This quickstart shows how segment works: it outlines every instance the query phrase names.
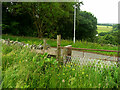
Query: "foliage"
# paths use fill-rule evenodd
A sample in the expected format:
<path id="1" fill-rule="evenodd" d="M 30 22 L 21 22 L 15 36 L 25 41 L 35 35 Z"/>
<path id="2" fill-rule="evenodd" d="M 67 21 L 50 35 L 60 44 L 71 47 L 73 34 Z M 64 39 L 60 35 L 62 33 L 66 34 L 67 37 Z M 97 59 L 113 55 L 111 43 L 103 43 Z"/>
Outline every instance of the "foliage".
<path id="1" fill-rule="evenodd" d="M 101 42 L 107 44 L 111 44 L 118 45 L 120 43 L 118 41 L 120 40 L 118 38 L 120 33 L 119 32 L 118 28 L 118 24 L 114 24 L 116 25 L 113 25 L 113 29 L 111 31 L 107 32 L 103 32 L 99 33 L 100 37 L 101 38 L 97 41 L 100 43 Z"/>
<path id="2" fill-rule="evenodd" d="M 12 3 L 3 2 L 2 11 L 2 17 L 3 17 L 2 21 L 3 25 L 2 24 L 3 28 L 2 26 L 3 33 L 8 33 L 14 35 L 18 35 L 25 36 L 23 35 L 30 36 L 38 36 L 35 34 L 36 30 L 34 29 L 33 28 L 33 22 L 30 16 L 25 10 L 22 12 L 19 11 L 22 10 L 24 10 L 16 3 L 14 3 L 10 4 Z M 19 8 L 21 10 L 18 11 L 17 9 L 17 12 L 13 11 L 14 9 L 11 8 L 17 8 L 15 9 Z"/>
<path id="3" fill-rule="evenodd" d="M 110 34 L 106 34 L 106 35 L 102 37 L 103 38 L 98 41 L 100 42 L 101 40 L 102 43 L 111 44 L 116 44 L 117 45 L 116 39 L 114 38 L 115 37 Z"/>
<path id="4" fill-rule="evenodd" d="M 113 31 L 117 31 L 118 29 L 118 24 L 114 24 L 113 27 Z"/>
<path id="5" fill-rule="evenodd" d="M 76 32 L 76 37 L 79 41 L 81 39 L 82 41 L 82 39 L 90 41 L 94 41 L 95 36 L 97 33 L 96 29 L 97 29 L 96 25 L 97 27 L 97 18 L 89 12 L 83 11 L 81 11 L 77 10 L 77 24 L 76 29 L 77 27 Z"/>
<path id="6" fill-rule="evenodd" d="M 17 46 L 10 46 L 3 44 L 3 48 L 2 50 L 3 52 L 2 57 L 3 55 L 2 64 L 2 80 L 3 78 L 2 84 L 2 88 L 118 88 L 118 68 L 114 66 L 113 68 L 107 68 L 109 69 L 103 68 L 102 69 L 91 67 L 92 68 L 85 66 L 81 67 L 76 65 L 70 64 L 66 64 L 66 66 L 57 64 L 59 62 L 55 60 L 57 59 L 51 58 L 47 58 L 47 54 L 46 53 L 43 55 L 37 54 L 36 52 L 30 51 L 30 49 L 25 48 Z M 9 49 L 9 51 L 5 50 L 5 48 Z"/>
<path id="7" fill-rule="evenodd" d="M 26 36 L 43 37 L 52 38 L 56 38 L 57 34 L 61 34 L 63 39 L 73 39 L 73 21 L 74 11 L 73 4 L 76 4 L 73 2 L 63 2 L 65 3 L 57 2 L 53 3 L 49 2 L 28 2 L 12 2 L 14 3 L 7 2 L 3 2 L 3 24 L 9 26 L 3 29 L 3 31 L 4 35 L 6 33 L 16 35 Z M 97 20 L 92 14 L 85 11 L 80 11 L 80 10 L 79 6 L 83 3 L 79 3 L 77 7 L 77 14 L 76 35 L 76 39 L 82 40 L 83 39 L 90 40 L 88 39 L 93 39 L 96 33 L 96 28 Z M 13 23 L 15 22 L 16 24 Z"/>

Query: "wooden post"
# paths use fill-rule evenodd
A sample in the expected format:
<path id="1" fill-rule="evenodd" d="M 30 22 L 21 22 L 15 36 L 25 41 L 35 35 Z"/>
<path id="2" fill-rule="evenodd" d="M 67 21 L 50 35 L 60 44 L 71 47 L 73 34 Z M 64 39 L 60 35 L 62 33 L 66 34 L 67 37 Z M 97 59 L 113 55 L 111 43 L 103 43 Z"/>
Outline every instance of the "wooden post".
<path id="1" fill-rule="evenodd" d="M 65 46 L 67 47 L 67 56 L 71 56 L 72 50 L 72 45 Z"/>
<path id="2" fill-rule="evenodd" d="M 8 37 L 8 45 L 10 45 L 10 39 Z"/>
<path id="3" fill-rule="evenodd" d="M 120 49 L 119 50 L 120 46 L 119 44 L 118 46 L 118 51 L 117 56 L 118 54 L 118 61 L 117 59 L 118 63 L 117 61 L 117 66 L 120 67 L 120 51 L 119 53 Z"/>
<path id="4" fill-rule="evenodd" d="M 72 45 L 68 45 L 67 47 L 66 45 L 63 51 L 63 57 L 65 57 L 65 62 L 63 63 L 67 64 L 66 63 L 71 61 L 71 57 L 72 49 Z"/>
<path id="5" fill-rule="evenodd" d="M 44 44 L 43 45 L 43 50 L 46 50 L 46 39 L 43 39 Z"/>
<path id="6" fill-rule="evenodd" d="M 64 65 L 66 62 L 67 50 L 66 48 L 63 48 L 62 59 Z"/>
<path id="7" fill-rule="evenodd" d="M 57 60 L 60 61 L 61 57 L 61 51 L 60 47 L 61 43 L 61 35 L 57 35 Z"/>
<path id="8" fill-rule="evenodd" d="M 84 50 L 83 52 L 83 58 L 84 56 Z"/>

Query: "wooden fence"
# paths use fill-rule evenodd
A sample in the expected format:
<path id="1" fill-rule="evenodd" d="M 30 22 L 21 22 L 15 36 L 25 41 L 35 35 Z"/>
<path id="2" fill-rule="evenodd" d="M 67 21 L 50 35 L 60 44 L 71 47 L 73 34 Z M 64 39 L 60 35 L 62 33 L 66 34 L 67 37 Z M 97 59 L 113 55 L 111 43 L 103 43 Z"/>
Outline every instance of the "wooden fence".
<path id="1" fill-rule="evenodd" d="M 107 50 L 93 49 L 79 48 L 73 48 L 72 45 L 64 46 L 66 47 L 61 47 L 61 35 L 57 35 L 57 50 L 52 50 L 50 49 L 46 50 L 46 40 L 45 39 L 43 40 L 44 42 L 43 48 L 45 49 L 41 50 L 40 49 L 40 53 L 44 54 L 42 53 L 48 53 L 49 55 L 56 56 L 56 58 L 58 61 L 62 61 L 64 56 L 65 58 L 66 56 L 66 61 L 67 59 L 66 55 L 67 56 L 71 56 L 72 50 L 82 50 L 84 53 L 85 50 L 98 51 L 111 52 L 117 52 L 118 54 L 119 55 L 120 51 L 111 50 Z M 63 53 L 61 55 L 61 49 L 63 49 Z M 118 59 L 117 61 L 120 62 L 119 56 Z M 114 60 L 113 59 L 113 61 L 114 61 Z"/>

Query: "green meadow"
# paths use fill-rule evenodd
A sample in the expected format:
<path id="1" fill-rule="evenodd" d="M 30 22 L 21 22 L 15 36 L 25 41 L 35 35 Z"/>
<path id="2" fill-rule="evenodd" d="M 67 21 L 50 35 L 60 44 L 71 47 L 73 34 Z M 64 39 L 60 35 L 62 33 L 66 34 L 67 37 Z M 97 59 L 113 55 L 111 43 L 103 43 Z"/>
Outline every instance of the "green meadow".
<path id="1" fill-rule="evenodd" d="M 97 29 L 98 33 L 104 32 L 108 32 L 112 30 L 112 26 L 107 26 L 97 25 Z"/>

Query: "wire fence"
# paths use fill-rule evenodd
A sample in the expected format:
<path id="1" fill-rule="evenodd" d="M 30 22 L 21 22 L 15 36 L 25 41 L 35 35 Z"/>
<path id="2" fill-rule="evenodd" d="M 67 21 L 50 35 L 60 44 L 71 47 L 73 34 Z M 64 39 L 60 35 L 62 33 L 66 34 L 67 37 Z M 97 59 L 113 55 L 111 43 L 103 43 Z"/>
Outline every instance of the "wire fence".
<path id="1" fill-rule="evenodd" d="M 119 53 L 120 51 L 110 50 L 106 50 L 92 49 L 77 48 L 69 47 L 61 47 L 59 48 L 63 49 L 63 53 L 65 49 L 66 51 L 66 53 L 63 57 L 63 62 L 65 65 L 66 67 L 66 64 L 70 64 L 69 63 L 74 66 L 75 65 L 77 65 L 81 67 L 83 66 L 92 67 L 97 67 L 99 66 L 101 68 L 112 67 L 117 66 L 118 61 L 119 62 L 118 58 L 120 58 L 115 56 L 110 56 L 98 54 L 87 52 L 85 52 L 82 50 L 87 50 L 98 51 L 111 52 L 115 52 Z M 84 52 L 78 51 L 81 50 Z"/>
<path id="2" fill-rule="evenodd" d="M 78 58 L 80 61 L 81 57 L 83 59 L 87 58 L 88 59 L 94 59 L 106 61 L 119 62 L 119 53 L 120 51 L 112 50 L 106 50 L 94 49 L 90 49 L 80 48 L 66 47 L 59 47 L 64 50 L 65 48 L 70 55 L 65 54 L 67 55 L 65 56 L 71 56 L 71 54 L 73 58 Z M 118 56 L 111 56 L 94 53 L 88 52 L 86 51 L 85 53 L 85 50 L 97 51 L 110 52 L 117 52 Z"/>
<path id="3" fill-rule="evenodd" d="M 117 59 L 116 61 L 114 60 L 109 61 L 111 60 L 108 61 L 108 60 L 95 59 L 82 57 L 76 56 L 64 56 L 63 58 L 63 62 L 66 67 L 67 64 L 71 64 L 73 66 L 81 66 L 79 67 L 85 66 L 90 67 L 94 67 L 99 68 L 97 67 L 101 68 L 105 67 L 103 68 L 107 68 L 111 67 L 111 68 L 115 66 L 116 68 L 117 66 Z"/>

